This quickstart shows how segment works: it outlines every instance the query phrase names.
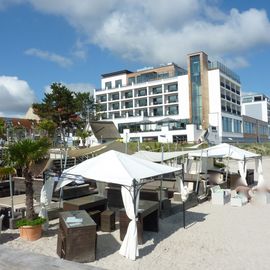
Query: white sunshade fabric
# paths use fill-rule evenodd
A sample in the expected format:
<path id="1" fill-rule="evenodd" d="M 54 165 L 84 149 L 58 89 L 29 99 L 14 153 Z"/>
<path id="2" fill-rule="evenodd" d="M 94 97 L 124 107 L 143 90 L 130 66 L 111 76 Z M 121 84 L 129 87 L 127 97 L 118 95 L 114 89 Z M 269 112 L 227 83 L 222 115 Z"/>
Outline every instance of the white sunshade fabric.
<path id="1" fill-rule="evenodd" d="M 157 164 L 150 161 L 148 161 L 112 150 L 111 150 L 96 157 L 87 160 L 79 164 L 65 170 L 62 175 L 57 185 L 57 189 L 69 183 L 75 180 L 73 176 L 81 176 L 85 178 L 108 183 L 114 183 L 127 186 L 132 186 L 134 178 L 139 182 L 142 179 L 148 178 L 168 173 L 177 171 L 177 169 L 169 166 Z"/>
<path id="2" fill-rule="evenodd" d="M 181 156 L 188 154 L 191 151 L 184 151 L 166 152 L 159 152 L 143 151 L 139 151 L 135 153 L 134 152 L 133 156 L 146 160 L 154 162 L 160 162 L 168 160 Z"/>
<path id="3" fill-rule="evenodd" d="M 242 160 L 252 158 L 260 158 L 261 156 L 255 153 L 250 152 L 239 148 L 235 146 L 225 143 L 223 143 L 218 145 L 200 150 L 189 153 L 190 158 L 191 157 L 212 157 L 229 158 L 237 160 Z"/>
<path id="4" fill-rule="evenodd" d="M 135 179 L 137 184 L 143 183 L 143 179 L 177 171 L 178 169 L 170 166 L 158 164 L 112 150 L 95 157 L 87 160 L 64 171 L 56 188 L 60 188 L 74 180 L 74 176 L 81 176 L 85 178 L 103 182 L 119 184 L 126 187 L 130 191 L 135 189 L 139 190 L 139 186 L 134 186 Z M 137 201 L 138 197 L 134 198 L 132 192 L 129 192 L 130 199 L 126 198 L 126 192 L 122 193 L 122 195 L 126 212 L 131 219 L 128 227 L 127 232 L 120 250 L 120 254 L 130 259 L 135 260 L 138 253 L 138 247 L 137 238 L 133 236 L 137 234 L 137 226 L 135 226 L 137 213 Z M 130 209 L 134 209 L 132 214 Z M 135 201 L 135 207 L 133 206 Z M 70 178 L 71 175 L 73 179 Z"/>

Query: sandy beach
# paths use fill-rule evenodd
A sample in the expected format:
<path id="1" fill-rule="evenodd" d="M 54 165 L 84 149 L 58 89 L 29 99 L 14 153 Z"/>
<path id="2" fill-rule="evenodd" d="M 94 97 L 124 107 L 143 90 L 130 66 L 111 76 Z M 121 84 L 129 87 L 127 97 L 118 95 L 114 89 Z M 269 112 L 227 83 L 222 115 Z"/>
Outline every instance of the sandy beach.
<path id="1" fill-rule="evenodd" d="M 160 219 L 160 231 L 157 233 L 145 232 L 145 244 L 139 246 L 139 251 L 140 255 L 136 261 L 131 261 L 121 256 L 118 252 L 121 243 L 118 229 L 111 233 L 106 233 L 98 232 L 97 249 L 97 261 L 86 264 L 107 269 L 193 269 L 228 269 L 232 270 L 237 269 L 269 269 L 270 261 L 269 253 L 270 249 L 269 241 L 270 237 L 270 232 L 269 228 L 270 220 L 270 205 L 258 205 L 250 203 L 242 207 L 233 207 L 229 204 L 224 206 L 212 205 L 210 200 L 188 210 L 186 216 L 187 229 L 183 229 L 182 213 L 179 212 L 165 219 Z M 7 230 L 2 232 L 0 239 L 0 243 L 4 246 L 25 250 L 29 252 L 51 256 L 57 258 L 56 249 L 58 227 L 57 220 L 50 221 L 50 226 L 49 231 L 44 233 L 42 238 L 34 242 L 27 242 L 19 238 L 18 230 Z M 263 158 L 264 177 L 269 177 L 270 173 L 270 158 Z M 253 168 L 252 161 L 247 168 Z M 231 169 L 236 165 L 231 164 Z"/>

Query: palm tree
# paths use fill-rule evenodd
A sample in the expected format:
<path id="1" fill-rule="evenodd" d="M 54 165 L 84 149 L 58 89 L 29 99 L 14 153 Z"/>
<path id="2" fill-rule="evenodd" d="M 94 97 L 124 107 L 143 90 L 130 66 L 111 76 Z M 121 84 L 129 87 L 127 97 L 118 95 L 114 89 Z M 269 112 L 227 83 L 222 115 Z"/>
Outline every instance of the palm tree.
<path id="1" fill-rule="evenodd" d="M 8 149 L 8 153 L 10 161 L 14 167 L 21 167 L 23 171 L 23 175 L 25 179 L 25 183 L 26 187 L 25 191 L 26 193 L 26 219 L 31 220 L 35 218 L 34 206 L 33 201 L 33 179 L 31 169 L 31 164 L 43 157 L 48 151 L 50 144 L 47 138 L 42 138 L 36 141 L 29 139 L 25 139 L 10 145 Z"/>

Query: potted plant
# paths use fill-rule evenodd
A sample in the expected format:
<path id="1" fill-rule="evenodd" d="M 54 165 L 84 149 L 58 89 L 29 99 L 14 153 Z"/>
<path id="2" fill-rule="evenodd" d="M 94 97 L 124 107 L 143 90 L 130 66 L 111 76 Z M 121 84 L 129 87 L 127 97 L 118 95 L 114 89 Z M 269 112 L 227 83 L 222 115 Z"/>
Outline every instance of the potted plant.
<path id="1" fill-rule="evenodd" d="M 33 241 L 37 240 L 41 237 L 42 233 L 42 223 L 43 225 L 46 221 L 46 219 L 44 218 L 39 217 L 32 220 L 24 219 L 22 219 L 16 222 L 16 225 L 19 229 L 20 233 L 20 237 L 26 240 Z"/>
<path id="2" fill-rule="evenodd" d="M 34 203 L 33 198 L 34 194 L 33 187 L 33 178 L 31 170 L 31 164 L 36 161 L 43 157 L 47 152 L 50 146 L 50 144 L 47 138 L 42 138 L 38 140 L 25 139 L 10 145 L 8 149 L 8 156 L 10 161 L 14 167 L 21 167 L 25 179 L 26 207 L 26 219 L 21 221 L 17 225 L 20 229 L 20 236 L 28 240 L 37 240 L 41 235 L 42 230 L 41 226 L 45 221 L 41 218 L 37 218 L 34 209 Z M 29 230 L 29 226 L 33 228 L 35 230 Z M 35 234 L 35 236 L 30 236 L 31 232 Z M 26 229 L 28 233 L 24 233 L 24 229 Z M 36 230 L 40 232 L 38 234 Z"/>

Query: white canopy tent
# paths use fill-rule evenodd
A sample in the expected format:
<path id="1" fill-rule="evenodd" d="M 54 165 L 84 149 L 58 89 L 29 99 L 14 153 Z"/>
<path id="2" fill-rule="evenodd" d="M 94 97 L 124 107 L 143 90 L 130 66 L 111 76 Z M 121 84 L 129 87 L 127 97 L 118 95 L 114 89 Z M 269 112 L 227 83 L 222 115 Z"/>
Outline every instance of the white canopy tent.
<path id="1" fill-rule="evenodd" d="M 135 153 L 134 152 L 133 156 L 144 159 L 149 161 L 156 162 L 160 162 L 172 159 L 188 154 L 191 151 L 181 151 L 169 152 L 165 152 L 161 153 L 161 152 L 141 151 L 139 151 Z"/>
<path id="2" fill-rule="evenodd" d="M 85 178 L 108 183 L 113 183 L 122 185 L 121 191 L 124 205 L 127 215 L 131 220 L 128 227 L 126 235 L 120 249 L 120 254 L 130 259 L 135 260 L 138 255 L 137 227 L 136 223 L 138 208 L 140 187 L 148 181 L 151 181 L 151 177 L 159 176 L 160 175 L 177 171 L 179 169 L 168 166 L 158 164 L 125 154 L 112 150 L 91 159 L 85 161 L 64 171 L 58 183 L 57 188 L 58 189 L 73 181 L 74 181 L 74 176 L 81 176 Z"/>
<path id="3" fill-rule="evenodd" d="M 258 171 L 259 175 L 259 181 L 258 185 L 263 185 L 264 181 L 262 171 L 262 160 L 261 155 L 244 150 L 232 145 L 225 143 L 224 143 L 211 147 L 195 151 L 189 153 L 189 157 L 212 158 L 227 158 L 227 160 L 232 159 L 237 160 L 238 162 L 239 171 L 241 176 L 242 182 L 242 184 L 247 185 L 245 178 L 246 172 L 246 161 L 249 159 L 253 159 L 257 160 L 256 165 L 256 170 Z M 227 166 L 228 168 L 228 163 Z"/>

